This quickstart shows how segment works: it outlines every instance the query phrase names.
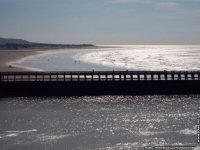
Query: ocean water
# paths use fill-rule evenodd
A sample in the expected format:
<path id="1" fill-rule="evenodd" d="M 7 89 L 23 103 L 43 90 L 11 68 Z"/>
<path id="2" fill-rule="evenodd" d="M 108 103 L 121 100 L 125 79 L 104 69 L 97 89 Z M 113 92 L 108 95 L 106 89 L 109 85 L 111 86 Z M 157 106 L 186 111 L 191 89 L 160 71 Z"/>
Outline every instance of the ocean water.
<path id="1" fill-rule="evenodd" d="M 198 95 L 180 96 L 174 95 L 176 96 L 114 96 L 80 97 L 57 97 L 45 98 L 35 97 L 27 98 L 23 97 L 15 98 L 4 98 L 0 100 L 0 145 L 2 150 L 28 150 L 40 149 L 53 150 L 69 150 L 73 149 L 84 150 L 119 150 L 117 149 L 126 150 L 143 150 L 145 146 L 195 146 L 197 150 L 199 149 L 197 141 L 197 124 L 200 113 L 200 100 Z"/>
<path id="2" fill-rule="evenodd" d="M 56 50 L 47 52 L 43 52 L 42 54 L 35 56 L 28 57 L 17 62 L 13 62 L 13 65 L 18 65 L 48 71 L 74 71 L 97 70 L 95 71 L 104 70 L 200 70 L 200 46 L 196 45 L 192 45 L 188 46 L 187 45 L 167 46 L 142 46 L 121 46 L 110 48 L 87 49 L 83 49 L 75 50 L 77 49 L 69 50 Z"/>
<path id="3" fill-rule="evenodd" d="M 114 96 L 104 95 L 106 96 L 74 97 L 23 97 L 13 98 L 15 97 L 0 98 L 0 149 L 5 150 L 36 150 L 40 149 L 53 150 L 123 150 L 143 150 L 145 146 L 195 146 L 195 150 L 199 150 L 200 146 L 197 139 L 198 135 L 198 127 L 197 123 L 200 116 L 200 99 L 199 95 L 165 96 L 153 95 L 155 96 Z M 121 46 L 119 47 L 91 49 L 67 50 L 55 50 L 42 53 L 36 56 L 27 57 L 11 64 L 39 70 L 50 71 L 105 70 L 200 70 L 200 46 Z"/>

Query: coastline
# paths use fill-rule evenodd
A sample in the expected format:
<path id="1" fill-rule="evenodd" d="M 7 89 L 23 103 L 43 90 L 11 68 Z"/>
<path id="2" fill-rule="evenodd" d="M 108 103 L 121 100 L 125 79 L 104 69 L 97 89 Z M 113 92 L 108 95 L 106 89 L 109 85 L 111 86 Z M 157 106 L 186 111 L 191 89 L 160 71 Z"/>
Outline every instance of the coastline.
<path id="1" fill-rule="evenodd" d="M 29 56 L 39 55 L 41 50 L 0 50 L 0 71 L 3 72 L 12 72 L 29 71 L 35 71 L 31 68 L 26 67 L 15 65 L 14 66 L 14 62 L 19 61 L 19 60 Z"/>
<path id="2" fill-rule="evenodd" d="M 33 67 L 27 66 L 26 65 L 24 66 L 20 63 L 27 59 L 33 58 L 37 58 L 41 56 L 45 56 L 51 54 L 49 55 L 56 53 L 54 54 L 63 53 L 68 53 L 69 55 L 67 59 L 66 58 L 67 62 L 65 62 L 69 65 L 67 65 L 68 70 L 72 70 L 71 66 L 75 65 L 76 66 L 78 70 L 80 70 L 83 68 L 87 68 L 88 64 L 83 62 L 81 62 L 81 64 L 76 63 L 76 60 L 73 59 L 71 53 L 75 53 L 84 49 L 80 48 L 77 49 L 30 49 L 26 50 L 22 49 L 16 50 L 0 50 L 0 72 L 17 72 L 30 71 L 28 72 L 37 71 L 44 71 L 44 70 Z M 95 68 L 97 67 L 102 69 L 99 70 L 105 70 L 106 67 L 95 65 L 90 64 L 89 66 L 93 65 L 92 66 Z M 69 51 L 64 51 L 67 50 Z M 96 47 L 95 49 L 97 49 Z M 18 65 L 19 63 L 20 65 Z"/>

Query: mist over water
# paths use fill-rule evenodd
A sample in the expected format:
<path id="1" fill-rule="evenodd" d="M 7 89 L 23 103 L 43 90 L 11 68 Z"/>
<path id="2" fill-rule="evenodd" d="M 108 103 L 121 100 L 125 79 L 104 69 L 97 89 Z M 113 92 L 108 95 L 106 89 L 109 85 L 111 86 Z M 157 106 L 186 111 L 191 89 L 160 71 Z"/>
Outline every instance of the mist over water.
<path id="1" fill-rule="evenodd" d="M 70 97 L 63 97 L 41 98 L 37 97 L 27 98 L 23 97 L 19 98 L 5 98 L 0 100 L 0 145 L 3 150 L 14 149 L 18 149 L 22 150 L 29 149 L 55 149 L 59 150 L 66 149 L 123 149 L 133 149 L 137 150 L 141 149 L 145 146 L 172 145 L 192 145 L 196 146 L 197 136 L 197 119 L 200 115 L 200 105 L 199 96 L 192 95 L 190 96 L 114 96 Z"/>

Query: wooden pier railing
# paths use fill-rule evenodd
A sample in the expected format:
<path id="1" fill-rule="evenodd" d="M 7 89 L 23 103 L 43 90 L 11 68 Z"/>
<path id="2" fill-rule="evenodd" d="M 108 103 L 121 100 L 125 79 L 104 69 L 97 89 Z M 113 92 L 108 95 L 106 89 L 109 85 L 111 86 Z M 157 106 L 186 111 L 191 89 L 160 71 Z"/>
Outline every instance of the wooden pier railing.
<path id="1" fill-rule="evenodd" d="M 130 81 L 151 80 L 200 80 L 200 71 L 82 71 L 76 72 L 78 71 L 74 71 L 72 72 L 0 72 L 0 82 L 36 82 L 34 81 L 43 82 L 58 82 L 85 81 Z"/>

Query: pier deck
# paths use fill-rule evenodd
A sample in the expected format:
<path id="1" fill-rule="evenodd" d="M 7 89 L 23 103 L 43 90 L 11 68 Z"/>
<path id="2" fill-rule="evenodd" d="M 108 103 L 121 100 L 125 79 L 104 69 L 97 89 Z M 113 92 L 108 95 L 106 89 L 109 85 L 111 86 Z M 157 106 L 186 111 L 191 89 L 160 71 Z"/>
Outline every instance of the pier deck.
<path id="1" fill-rule="evenodd" d="M 0 96 L 42 96 L 61 95 L 65 96 L 72 95 L 131 95 L 156 94 L 200 94 L 200 71 L 81 71 L 77 72 L 73 71 L 74 72 L 0 72 Z"/>

